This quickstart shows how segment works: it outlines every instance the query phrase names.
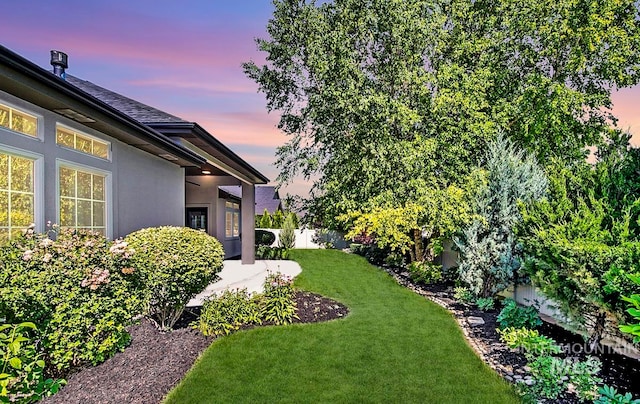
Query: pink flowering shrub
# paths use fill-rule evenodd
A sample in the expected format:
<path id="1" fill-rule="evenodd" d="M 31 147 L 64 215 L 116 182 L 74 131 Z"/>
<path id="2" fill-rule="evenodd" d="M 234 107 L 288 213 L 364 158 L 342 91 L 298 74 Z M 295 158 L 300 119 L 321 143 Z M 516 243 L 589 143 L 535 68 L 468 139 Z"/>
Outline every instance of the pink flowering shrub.
<path id="1" fill-rule="evenodd" d="M 96 364 L 103 361 L 128 344 L 130 337 L 124 328 L 142 311 L 143 285 L 141 275 L 129 264 L 134 252 L 123 240 L 110 241 L 100 234 L 79 230 L 65 230 L 58 232 L 54 228 L 45 234 L 35 233 L 31 227 L 23 237 L 17 239 L 0 248 L 0 318 L 9 323 L 32 322 L 36 324 L 39 331 L 37 346 L 52 369 L 47 370 L 53 375 L 63 375 L 73 368 L 87 363 Z"/>

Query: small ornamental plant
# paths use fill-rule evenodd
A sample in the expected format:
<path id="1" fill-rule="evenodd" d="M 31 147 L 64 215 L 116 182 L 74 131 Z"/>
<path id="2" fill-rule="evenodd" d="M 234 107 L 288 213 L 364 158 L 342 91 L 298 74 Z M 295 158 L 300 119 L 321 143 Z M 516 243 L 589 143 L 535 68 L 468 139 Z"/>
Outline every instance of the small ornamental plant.
<path id="1" fill-rule="evenodd" d="M 259 296 L 253 296 L 245 289 L 232 290 L 225 290 L 221 295 L 211 297 L 205 300 L 202 309 L 198 322 L 193 325 L 206 336 L 220 336 L 227 335 L 238 330 L 245 325 L 257 324 L 261 324 L 261 311 L 259 305 Z"/>
<path id="2" fill-rule="evenodd" d="M 440 281 L 442 278 L 442 269 L 441 265 L 436 264 L 424 261 L 415 261 L 410 263 L 407 267 L 411 280 L 416 283 L 421 283 L 427 285 Z"/>
<path id="3" fill-rule="evenodd" d="M 297 307 L 294 298 L 293 282 L 291 277 L 284 275 L 279 272 L 274 273 L 269 273 L 264 282 L 264 302 L 262 308 L 262 317 L 264 321 L 279 325 L 291 323 L 294 318 L 298 318 L 296 312 Z"/>
<path id="4" fill-rule="evenodd" d="M 249 294 L 246 289 L 232 291 L 228 290 L 217 296 L 213 296 L 205 300 L 199 320 L 191 325 L 199 330 L 205 335 L 218 336 L 227 335 L 238 330 L 244 326 L 266 323 L 278 325 L 287 324 L 298 318 L 293 286 L 291 278 L 278 272 L 276 273 L 269 273 L 265 279 L 263 294 Z"/>
<path id="5" fill-rule="evenodd" d="M 521 328 L 525 327 L 530 328 L 536 328 L 542 324 L 537 310 L 534 306 L 524 307 L 518 305 L 516 301 L 512 299 L 508 299 L 498 316 L 497 320 L 501 329 L 509 327 L 516 328 Z"/>

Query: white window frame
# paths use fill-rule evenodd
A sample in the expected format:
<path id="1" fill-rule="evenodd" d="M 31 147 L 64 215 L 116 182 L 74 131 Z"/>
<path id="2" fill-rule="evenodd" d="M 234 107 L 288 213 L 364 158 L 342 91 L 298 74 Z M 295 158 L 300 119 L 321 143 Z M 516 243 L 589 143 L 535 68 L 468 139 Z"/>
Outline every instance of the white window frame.
<path id="1" fill-rule="evenodd" d="M 56 185 L 55 189 L 56 209 L 56 223 L 61 224 L 60 209 L 60 168 L 62 167 L 87 173 L 104 176 L 105 180 L 105 236 L 111 240 L 113 236 L 113 212 L 112 183 L 112 173 L 109 171 L 98 169 L 94 167 L 61 159 L 56 159 Z"/>
<path id="2" fill-rule="evenodd" d="M 4 99 L 0 98 L 0 105 L 19 112 L 36 118 L 36 135 L 34 136 L 0 125 L 0 130 L 5 130 L 17 135 L 24 137 L 29 139 L 42 141 L 44 137 L 44 123 L 43 116 L 31 110 L 20 107 L 10 102 L 8 102 Z"/>
<path id="3" fill-rule="evenodd" d="M 57 146 L 64 149 L 76 152 L 85 156 L 89 156 L 98 159 L 102 161 L 111 161 L 112 157 L 112 144 L 108 141 L 93 135 L 91 135 L 65 124 L 56 121 L 55 134 L 55 141 Z M 86 138 L 105 144 L 107 147 L 107 158 L 103 158 L 91 153 L 87 153 L 80 150 L 79 149 L 66 146 L 57 142 L 57 133 L 59 127 L 63 129 L 72 132 L 75 136 L 79 135 Z"/>
<path id="4" fill-rule="evenodd" d="M 40 232 L 45 232 L 44 209 L 44 157 L 43 155 L 1 144 L 0 145 L 0 153 L 33 160 L 34 164 L 33 192 L 34 194 L 34 217 L 35 231 Z M 30 136 L 26 135 L 28 138 L 34 138 Z"/>
<path id="5" fill-rule="evenodd" d="M 225 231 L 225 240 L 235 240 L 240 238 L 241 226 L 241 206 L 240 202 L 233 200 L 229 199 L 225 199 Z M 227 235 L 227 212 L 232 214 L 231 219 L 232 217 L 231 226 L 231 236 Z M 238 220 L 238 235 L 234 234 L 234 224 L 235 222 L 234 217 L 237 212 Z M 231 203 L 239 206 L 237 209 L 233 207 L 228 207 L 226 203 Z"/>

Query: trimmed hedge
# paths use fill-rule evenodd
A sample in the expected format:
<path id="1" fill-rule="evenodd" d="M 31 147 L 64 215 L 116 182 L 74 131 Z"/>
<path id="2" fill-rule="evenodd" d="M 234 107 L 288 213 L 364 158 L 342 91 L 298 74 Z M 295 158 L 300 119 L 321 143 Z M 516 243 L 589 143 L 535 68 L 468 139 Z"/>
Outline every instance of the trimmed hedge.
<path id="1" fill-rule="evenodd" d="M 166 227 L 147 228 L 129 234 L 124 240 L 136 251 L 131 261 L 133 266 L 143 274 L 146 292 L 146 311 L 148 316 L 164 329 L 171 328 L 179 318 L 189 300 L 204 289 L 207 285 L 216 279 L 218 273 L 222 270 L 224 253 L 222 246 L 218 240 L 201 231 L 183 227 Z"/>

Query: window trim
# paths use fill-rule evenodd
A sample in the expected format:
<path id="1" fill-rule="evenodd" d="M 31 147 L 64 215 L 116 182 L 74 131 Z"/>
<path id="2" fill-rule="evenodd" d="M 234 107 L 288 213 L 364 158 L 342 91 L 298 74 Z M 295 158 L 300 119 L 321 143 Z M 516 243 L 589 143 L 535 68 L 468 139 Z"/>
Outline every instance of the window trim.
<path id="1" fill-rule="evenodd" d="M 240 239 L 241 227 L 242 218 L 241 217 L 241 202 L 231 199 L 224 199 L 225 203 L 224 216 L 225 240 L 236 240 Z M 231 213 L 231 236 L 227 236 L 227 213 Z M 234 217 L 237 213 L 238 223 L 238 234 L 234 236 Z M 236 208 L 227 206 L 227 202 L 239 206 Z"/>
<path id="2" fill-rule="evenodd" d="M 85 156 L 89 156 L 98 159 L 102 161 L 112 161 L 112 143 L 109 141 L 76 129 L 68 125 L 66 125 L 60 122 L 56 122 L 55 129 L 55 142 L 56 146 L 61 148 L 75 152 Z M 91 153 L 87 153 L 76 148 L 71 147 L 58 143 L 58 128 L 61 128 L 65 130 L 73 133 L 76 138 L 79 135 L 88 139 L 99 142 L 103 144 L 107 147 L 107 157 L 105 158 L 96 155 Z"/>
<path id="3" fill-rule="evenodd" d="M 0 97 L 0 105 L 23 114 L 28 115 L 36 119 L 36 132 L 35 136 L 33 135 L 27 134 L 2 125 L 0 125 L 0 129 L 6 130 L 13 133 L 32 140 L 37 140 L 42 141 L 44 136 L 44 122 L 43 115 L 37 113 L 30 109 L 19 107 L 12 103 Z"/>
<path id="4" fill-rule="evenodd" d="M 44 206 L 44 156 L 40 154 L 2 144 L 0 144 L 0 153 L 33 160 L 34 164 L 33 192 L 34 194 L 34 217 L 35 231 L 40 232 L 45 232 L 45 223 L 44 219 L 45 215 Z"/>
<path id="5" fill-rule="evenodd" d="M 113 217 L 112 172 L 100 169 L 90 166 L 62 159 L 56 159 L 56 169 L 55 178 L 56 176 L 55 193 L 56 223 L 60 224 L 61 220 L 60 215 L 60 169 L 61 167 L 96 175 L 105 176 L 105 236 L 109 239 L 113 239 Z"/>

